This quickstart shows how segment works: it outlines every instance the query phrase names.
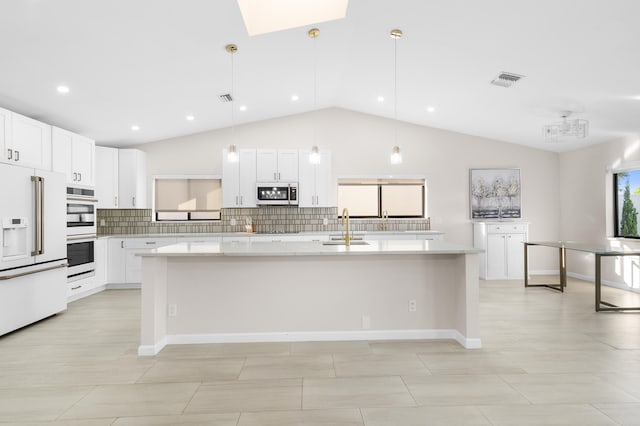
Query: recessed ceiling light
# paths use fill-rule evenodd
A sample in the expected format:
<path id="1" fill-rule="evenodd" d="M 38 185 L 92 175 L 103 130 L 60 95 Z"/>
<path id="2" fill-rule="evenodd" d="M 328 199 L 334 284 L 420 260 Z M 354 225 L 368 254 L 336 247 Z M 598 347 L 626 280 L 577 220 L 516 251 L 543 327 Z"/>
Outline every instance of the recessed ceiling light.
<path id="1" fill-rule="evenodd" d="M 435 112 L 436 108 L 432 106 L 428 107 L 427 108 L 427 113 L 428 111 L 430 113 Z"/>
<path id="2" fill-rule="evenodd" d="M 240 112 L 241 111 L 245 111 L 247 110 L 247 106 L 245 105 L 243 105 L 239 107 Z"/>
<path id="3" fill-rule="evenodd" d="M 65 94 L 69 93 L 70 90 L 68 86 L 61 85 L 57 87 L 57 91 L 60 93 Z"/>
<path id="4" fill-rule="evenodd" d="M 191 121 L 192 121 L 196 118 L 192 115 L 187 115 L 186 118 L 186 120 Z"/>
<path id="5" fill-rule="evenodd" d="M 384 97 L 382 96 L 378 96 L 377 99 L 378 102 L 384 102 Z"/>
<path id="6" fill-rule="evenodd" d="M 299 100 L 299 96 L 297 95 L 292 95 L 291 98 L 292 101 L 297 101 Z"/>
<path id="7" fill-rule="evenodd" d="M 131 128 L 132 131 L 139 131 L 140 129 L 141 128 L 137 125 L 132 125 Z"/>

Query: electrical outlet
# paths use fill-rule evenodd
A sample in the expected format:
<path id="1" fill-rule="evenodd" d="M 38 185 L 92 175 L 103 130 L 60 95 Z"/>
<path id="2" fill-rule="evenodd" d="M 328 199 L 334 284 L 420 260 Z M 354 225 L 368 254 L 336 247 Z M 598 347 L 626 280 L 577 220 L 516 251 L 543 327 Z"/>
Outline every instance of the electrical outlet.
<path id="1" fill-rule="evenodd" d="M 366 315 L 363 315 L 362 318 L 362 329 L 370 329 L 371 325 L 370 316 Z"/>
<path id="2" fill-rule="evenodd" d="M 176 317 L 177 315 L 177 305 L 175 304 L 169 304 L 168 307 L 168 316 L 171 317 Z"/>
<path id="3" fill-rule="evenodd" d="M 411 312 L 416 312 L 417 309 L 416 300 L 412 299 L 408 301 L 408 311 Z"/>

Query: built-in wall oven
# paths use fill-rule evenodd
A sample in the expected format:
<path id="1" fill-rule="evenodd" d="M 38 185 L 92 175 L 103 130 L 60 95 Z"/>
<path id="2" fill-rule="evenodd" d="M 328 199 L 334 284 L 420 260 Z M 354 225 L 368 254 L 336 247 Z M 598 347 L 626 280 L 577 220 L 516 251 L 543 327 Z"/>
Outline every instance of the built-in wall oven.
<path id="1" fill-rule="evenodd" d="M 94 189 L 67 187 L 66 219 L 67 241 L 67 257 L 69 266 L 67 272 L 69 282 L 81 280 L 95 275 L 95 244 L 97 231 L 96 220 L 96 206 L 97 202 Z"/>

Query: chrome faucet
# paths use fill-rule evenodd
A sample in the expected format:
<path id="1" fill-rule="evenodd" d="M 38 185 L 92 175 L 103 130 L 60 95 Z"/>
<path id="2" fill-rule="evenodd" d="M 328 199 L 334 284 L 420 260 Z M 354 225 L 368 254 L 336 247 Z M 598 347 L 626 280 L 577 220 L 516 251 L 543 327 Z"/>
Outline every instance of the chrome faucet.
<path id="1" fill-rule="evenodd" d="M 349 213 L 347 208 L 344 208 L 342 212 L 342 216 L 341 221 L 342 226 L 345 226 L 345 222 L 346 222 L 345 233 L 345 235 L 343 239 L 345 240 L 345 246 L 350 246 L 351 236 L 350 237 L 349 220 Z"/>
<path id="2" fill-rule="evenodd" d="M 387 210 L 383 210 L 382 212 L 382 216 L 380 224 L 380 229 L 384 231 L 387 230 L 388 226 L 388 214 Z"/>

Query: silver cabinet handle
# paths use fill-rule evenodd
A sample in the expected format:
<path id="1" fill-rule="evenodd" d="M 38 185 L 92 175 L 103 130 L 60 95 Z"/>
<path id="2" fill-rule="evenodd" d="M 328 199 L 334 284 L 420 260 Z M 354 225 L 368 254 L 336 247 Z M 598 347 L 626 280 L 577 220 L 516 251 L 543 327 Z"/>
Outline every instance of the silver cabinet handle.
<path id="1" fill-rule="evenodd" d="M 134 197 L 136 196 L 132 197 L 132 204 L 134 208 L 136 205 L 136 197 Z"/>
<path id="2" fill-rule="evenodd" d="M 154 245 L 157 243 L 152 241 L 148 241 L 146 242 L 145 243 L 145 244 L 150 245 Z"/>
<path id="3" fill-rule="evenodd" d="M 118 196 L 114 196 L 114 206 L 117 207 L 118 205 Z"/>
<path id="4" fill-rule="evenodd" d="M 235 199 L 235 204 L 238 205 L 239 205 L 239 196 L 236 196 Z"/>
<path id="5" fill-rule="evenodd" d="M 77 182 L 77 173 L 74 172 L 73 175 L 73 179 L 71 180 L 75 182 L 76 180 Z"/>
<path id="6" fill-rule="evenodd" d="M 274 172 L 274 182 L 277 178 L 276 177 L 276 172 Z"/>
<path id="7" fill-rule="evenodd" d="M 19 151 L 15 150 L 14 149 L 15 157 L 14 161 L 17 161 L 15 162 L 19 161 Z"/>
<path id="8" fill-rule="evenodd" d="M 240 205 L 243 205 L 243 197 L 241 194 L 240 199 Z"/>
<path id="9" fill-rule="evenodd" d="M 278 181 L 280 181 L 281 177 L 279 176 L 281 176 L 279 171 L 278 173 Z"/>
<path id="10" fill-rule="evenodd" d="M 71 290 L 76 290 L 81 288 L 83 286 L 81 285 L 77 285 L 79 286 L 72 287 Z"/>
<path id="11" fill-rule="evenodd" d="M 80 173 L 78 173 L 79 179 L 78 177 L 78 181 L 82 181 L 82 174 Z"/>
<path id="12" fill-rule="evenodd" d="M 121 243 L 121 248 L 124 248 L 124 240 L 122 240 Z"/>
<path id="13" fill-rule="evenodd" d="M 10 147 L 8 150 L 7 159 L 10 160 L 13 158 L 13 151 Z"/>

